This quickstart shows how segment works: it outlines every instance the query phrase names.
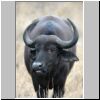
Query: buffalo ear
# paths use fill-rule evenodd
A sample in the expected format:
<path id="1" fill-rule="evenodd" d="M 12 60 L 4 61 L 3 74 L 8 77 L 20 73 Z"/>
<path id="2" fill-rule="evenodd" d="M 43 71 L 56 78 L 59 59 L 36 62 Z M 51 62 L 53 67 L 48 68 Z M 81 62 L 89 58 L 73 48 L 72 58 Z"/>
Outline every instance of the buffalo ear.
<path id="1" fill-rule="evenodd" d="M 67 61 L 71 62 L 78 61 L 79 61 L 79 59 L 75 54 L 70 51 L 63 51 L 63 55 L 62 55 L 64 60 Z"/>

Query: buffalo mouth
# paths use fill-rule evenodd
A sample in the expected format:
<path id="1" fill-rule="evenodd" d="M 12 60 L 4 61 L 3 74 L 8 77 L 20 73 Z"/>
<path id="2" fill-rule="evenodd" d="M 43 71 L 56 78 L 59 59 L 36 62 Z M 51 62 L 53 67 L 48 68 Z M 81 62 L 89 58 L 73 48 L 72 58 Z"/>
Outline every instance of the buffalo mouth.
<path id="1" fill-rule="evenodd" d="M 43 71 L 39 70 L 35 71 L 36 74 L 43 74 Z"/>
<path id="2" fill-rule="evenodd" d="M 46 75 L 48 73 L 47 69 L 38 69 L 34 70 L 33 68 L 33 72 L 34 72 L 39 75 Z"/>

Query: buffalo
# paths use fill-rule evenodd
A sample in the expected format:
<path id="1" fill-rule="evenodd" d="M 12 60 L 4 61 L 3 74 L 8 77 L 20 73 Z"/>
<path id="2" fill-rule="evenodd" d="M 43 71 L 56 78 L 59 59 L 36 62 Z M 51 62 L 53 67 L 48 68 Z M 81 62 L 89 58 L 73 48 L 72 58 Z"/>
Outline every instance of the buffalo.
<path id="1" fill-rule="evenodd" d="M 73 66 L 75 62 L 79 60 L 77 56 L 76 55 L 76 44 L 78 40 L 79 37 L 78 32 L 74 23 L 69 19 L 63 19 L 58 17 L 52 16 L 45 16 L 36 19 L 28 26 L 24 32 L 23 37 L 23 38 L 25 45 L 24 55 L 25 63 L 27 69 L 32 79 L 33 85 L 36 92 L 38 98 L 47 98 L 48 96 L 48 91 L 49 89 L 53 89 L 53 93 L 52 97 L 55 98 L 59 98 L 63 97 L 65 90 L 64 91 L 65 84 L 67 77 Z"/>

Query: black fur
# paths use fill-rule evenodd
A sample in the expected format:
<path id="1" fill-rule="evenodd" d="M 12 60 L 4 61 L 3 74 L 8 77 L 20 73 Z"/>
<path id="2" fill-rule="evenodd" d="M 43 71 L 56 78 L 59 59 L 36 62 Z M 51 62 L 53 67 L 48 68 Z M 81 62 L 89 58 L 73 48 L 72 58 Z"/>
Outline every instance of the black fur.
<path id="1" fill-rule="evenodd" d="M 51 96 L 55 98 L 58 97 L 63 97 L 64 93 L 64 88 L 65 82 L 69 73 L 71 70 L 75 61 L 78 61 L 78 59 L 76 55 L 76 46 L 73 46 L 73 47 L 66 50 L 62 49 L 64 48 L 58 48 L 60 47 L 55 44 L 49 43 L 45 43 L 45 39 L 43 42 L 35 44 L 35 48 L 31 48 L 26 45 L 25 48 L 24 55 L 26 67 L 28 71 L 32 78 L 34 88 L 37 94 L 37 97 L 41 98 L 45 98 L 48 97 L 48 89 L 53 89 L 53 96 Z M 42 33 L 38 33 L 38 35 L 43 34 L 48 35 L 55 34 L 55 27 L 53 26 L 57 25 L 49 22 L 47 25 L 47 30 L 42 31 Z M 43 66 L 41 68 L 42 71 L 44 71 L 44 73 L 38 74 L 34 71 L 33 72 L 32 64 L 37 61 L 43 63 Z M 38 25 L 39 20 L 32 23 L 25 31 L 25 32 L 29 32 L 29 35 L 32 36 L 32 33 L 31 33 L 35 26 L 39 26 Z M 39 28 L 41 26 L 41 22 L 40 24 Z M 48 19 L 45 20 L 48 21 Z M 45 21 L 44 19 L 43 21 Z"/>

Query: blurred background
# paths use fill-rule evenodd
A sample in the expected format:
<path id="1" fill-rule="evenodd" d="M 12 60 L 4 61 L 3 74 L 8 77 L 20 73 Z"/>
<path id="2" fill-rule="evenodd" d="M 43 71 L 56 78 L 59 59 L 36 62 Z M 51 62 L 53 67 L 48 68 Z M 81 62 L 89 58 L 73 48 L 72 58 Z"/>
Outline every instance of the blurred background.
<path id="1" fill-rule="evenodd" d="M 65 91 L 64 98 L 83 98 L 83 61 L 83 2 L 16 2 L 16 98 L 36 98 L 36 95 L 33 87 L 31 78 L 28 73 L 25 66 L 24 61 L 24 45 L 25 45 L 23 41 L 23 33 L 27 26 L 35 19 L 39 17 L 47 15 L 51 15 L 58 16 L 64 19 L 68 18 L 72 20 L 76 26 L 78 30 L 80 38 L 77 44 L 77 55 L 79 59 L 79 61 L 75 63 L 75 64 L 70 73 L 66 81 L 65 87 Z M 50 90 L 49 92 L 49 96 L 50 98 L 52 94 L 52 90 Z"/>

